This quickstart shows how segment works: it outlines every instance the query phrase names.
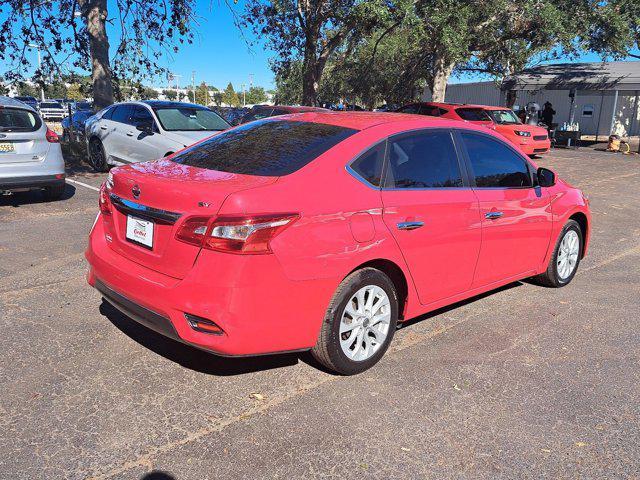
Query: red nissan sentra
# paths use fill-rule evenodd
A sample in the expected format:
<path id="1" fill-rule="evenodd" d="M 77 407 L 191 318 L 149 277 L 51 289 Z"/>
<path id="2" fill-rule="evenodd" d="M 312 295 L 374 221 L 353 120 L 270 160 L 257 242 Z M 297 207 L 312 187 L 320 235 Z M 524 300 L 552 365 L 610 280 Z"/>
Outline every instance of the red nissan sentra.
<path id="1" fill-rule="evenodd" d="M 221 355 L 256 355 L 277 352 L 308 350 L 326 367 L 342 374 L 356 374 L 374 365 L 387 349 L 399 322 L 529 276 L 546 286 L 562 287 L 571 281 L 587 249 L 590 227 L 589 205 L 581 192 L 556 177 L 552 171 L 539 167 L 497 133 L 469 123 L 414 115 L 369 113 L 307 113 L 260 120 L 223 132 L 162 160 L 114 168 L 100 191 L 100 214 L 91 233 L 86 256 L 90 264 L 88 280 L 106 300 L 138 322 L 166 336 Z"/>

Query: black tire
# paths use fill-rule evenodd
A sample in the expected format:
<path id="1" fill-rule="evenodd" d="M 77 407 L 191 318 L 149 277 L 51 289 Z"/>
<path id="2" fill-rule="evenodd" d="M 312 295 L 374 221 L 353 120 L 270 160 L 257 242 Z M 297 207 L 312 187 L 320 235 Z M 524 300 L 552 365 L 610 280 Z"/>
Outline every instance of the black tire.
<path id="1" fill-rule="evenodd" d="M 396 330 L 398 315 L 398 296 L 393 283 L 387 275 L 374 268 L 364 268 L 354 272 L 345 278 L 338 287 L 330 303 L 324 318 L 319 336 L 316 344 L 311 351 L 314 358 L 326 368 L 338 374 L 349 375 L 360 373 L 370 368 L 380 360 L 388 348 Z M 369 285 L 374 285 L 383 289 L 389 299 L 390 311 L 390 322 L 386 338 L 373 355 L 365 360 L 357 361 L 348 358 L 340 346 L 340 324 L 345 307 L 358 290 Z"/>
<path id="2" fill-rule="evenodd" d="M 51 185 L 44 188 L 43 193 L 44 197 L 46 201 L 54 201 L 60 199 L 64 193 L 65 189 L 65 183 L 61 183 L 59 184 Z"/>
<path id="3" fill-rule="evenodd" d="M 89 146 L 89 160 L 92 167 L 98 172 L 106 172 L 109 170 L 109 166 L 107 162 L 107 158 L 102 143 L 99 139 L 95 138 L 90 141 Z"/>
<path id="4" fill-rule="evenodd" d="M 540 285 L 552 288 L 559 288 L 569 284 L 575 275 L 578 269 L 583 249 L 583 238 L 582 231 L 579 224 L 573 220 L 569 220 L 565 225 L 560 233 L 546 270 L 543 274 L 533 277 L 533 281 Z M 577 260 L 572 272 L 567 277 L 563 278 L 558 274 L 558 255 L 562 241 L 569 231 L 573 231 L 577 233 L 579 243 Z"/>

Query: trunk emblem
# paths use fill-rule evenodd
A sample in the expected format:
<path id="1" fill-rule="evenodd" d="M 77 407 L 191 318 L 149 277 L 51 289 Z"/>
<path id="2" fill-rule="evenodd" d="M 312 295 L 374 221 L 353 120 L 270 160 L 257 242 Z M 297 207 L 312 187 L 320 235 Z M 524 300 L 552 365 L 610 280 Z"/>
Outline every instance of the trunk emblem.
<path id="1" fill-rule="evenodd" d="M 131 192 L 132 190 L 133 197 L 136 199 L 138 199 L 141 193 L 141 191 L 138 185 L 137 184 L 133 186 Z"/>

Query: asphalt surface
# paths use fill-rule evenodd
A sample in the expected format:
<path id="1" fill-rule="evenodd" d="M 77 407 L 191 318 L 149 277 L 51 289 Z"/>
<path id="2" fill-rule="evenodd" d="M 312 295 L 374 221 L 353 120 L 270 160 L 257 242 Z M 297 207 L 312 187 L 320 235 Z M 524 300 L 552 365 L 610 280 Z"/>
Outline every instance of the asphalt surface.
<path id="1" fill-rule="evenodd" d="M 219 358 L 173 342 L 144 329 L 111 308 L 86 284 L 83 251 L 97 208 L 97 191 L 70 181 L 63 201 L 45 204 L 36 193 L 0 198 L 0 479 L 106 478 L 110 479 L 351 478 L 471 478 L 640 478 L 640 156 L 623 156 L 583 149 L 555 151 L 537 163 L 555 168 L 562 177 L 584 190 L 591 199 L 594 223 L 591 250 L 571 285 L 556 291 L 521 282 L 416 320 L 398 331 L 390 351 L 376 367 L 356 377 L 337 377 L 318 369 L 307 355 L 290 355 L 234 360 Z M 105 176 L 77 166 L 70 170 L 70 179 L 97 188 Z"/>

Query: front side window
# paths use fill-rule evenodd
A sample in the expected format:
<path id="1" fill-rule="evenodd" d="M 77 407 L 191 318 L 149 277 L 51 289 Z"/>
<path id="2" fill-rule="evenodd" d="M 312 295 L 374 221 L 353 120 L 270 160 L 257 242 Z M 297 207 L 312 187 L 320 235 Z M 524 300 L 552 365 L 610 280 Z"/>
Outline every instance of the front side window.
<path id="1" fill-rule="evenodd" d="M 385 183 L 385 188 L 449 188 L 462 187 L 463 183 L 456 152 L 450 132 L 446 131 L 423 131 L 401 136 L 396 139 L 390 139 L 388 149 L 388 165 Z"/>
<path id="2" fill-rule="evenodd" d="M 457 108 L 456 112 L 463 120 L 472 121 L 491 121 L 491 119 L 484 109 L 476 108 Z"/>
<path id="3" fill-rule="evenodd" d="M 331 148 L 357 132 L 357 130 L 333 125 L 308 122 L 268 119 L 264 119 L 249 123 L 214 136 L 203 142 L 188 148 L 171 159 L 176 162 L 194 167 L 239 174 L 263 176 L 278 176 L 287 175 L 300 169 Z"/>
<path id="4" fill-rule="evenodd" d="M 153 119 L 150 112 L 146 108 L 139 106 L 133 106 L 133 112 L 130 123 L 135 126 L 149 126 L 154 124 Z"/>
<path id="5" fill-rule="evenodd" d="M 27 110 L 6 107 L 4 108 L 0 108 L 0 132 L 30 132 L 38 130 L 41 126 L 41 122 L 38 116 L 34 113 Z"/>
<path id="6" fill-rule="evenodd" d="M 382 142 L 361 155 L 357 159 L 351 163 L 350 167 L 361 177 L 370 184 L 376 187 L 380 187 L 382 175 L 385 150 L 385 142 Z"/>
<path id="7" fill-rule="evenodd" d="M 174 107 L 165 107 L 153 109 L 164 130 L 169 131 L 217 131 L 229 129 L 230 125 L 217 114 L 206 108 L 176 106 Z"/>
<path id="8" fill-rule="evenodd" d="M 469 159 L 476 186 L 480 188 L 519 188 L 532 186 L 532 181 L 526 161 L 513 150 L 502 142 L 486 135 L 465 132 L 461 134 Z"/>

